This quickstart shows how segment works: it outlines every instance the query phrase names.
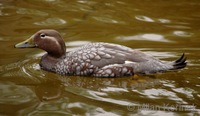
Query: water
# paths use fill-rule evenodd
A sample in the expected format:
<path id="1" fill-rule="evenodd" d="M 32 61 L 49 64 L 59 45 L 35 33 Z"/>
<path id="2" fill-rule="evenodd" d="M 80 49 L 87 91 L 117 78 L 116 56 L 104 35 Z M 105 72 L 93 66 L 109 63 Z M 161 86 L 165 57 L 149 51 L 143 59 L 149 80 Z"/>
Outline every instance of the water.
<path id="1" fill-rule="evenodd" d="M 200 67 L 200 44 L 199 40 L 200 36 L 199 32 L 200 6 L 200 2 L 196 0 L 189 1 L 185 0 L 180 1 L 174 0 L 169 1 L 129 0 L 120 0 L 116 1 L 106 0 L 94 0 L 90 1 L 80 0 L 73 1 L 69 0 L 28 0 L 24 1 L 6 0 L 1 0 L 0 3 L 0 63 L 0 115 L 41 115 L 69 115 L 73 114 L 80 115 L 171 115 L 199 115 L 200 109 L 200 75 L 199 71 Z M 70 51 L 77 47 L 87 43 L 101 41 L 115 43 L 128 46 L 135 49 L 141 50 L 162 59 L 169 60 L 174 60 L 180 56 L 183 52 L 187 55 L 188 66 L 181 71 L 135 77 L 115 78 L 105 78 L 83 77 L 72 76 L 66 77 L 41 70 L 38 64 L 40 58 L 45 52 L 37 49 L 15 49 L 14 45 L 29 37 L 38 30 L 47 28 L 55 29 L 60 32 L 65 39 L 67 47 L 67 51 Z"/>

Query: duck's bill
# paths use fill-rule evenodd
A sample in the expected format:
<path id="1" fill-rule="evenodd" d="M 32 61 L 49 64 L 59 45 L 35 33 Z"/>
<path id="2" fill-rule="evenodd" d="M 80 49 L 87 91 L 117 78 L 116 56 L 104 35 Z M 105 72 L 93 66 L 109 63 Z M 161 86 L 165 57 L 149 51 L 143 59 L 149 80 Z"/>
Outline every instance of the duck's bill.
<path id="1" fill-rule="evenodd" d="M 26 40 L 15 45 L 15 48 L 32 48 L 36 47 L 36 46 L 33 41 L 33 38 L 31 36 L 30 38 Z"/>

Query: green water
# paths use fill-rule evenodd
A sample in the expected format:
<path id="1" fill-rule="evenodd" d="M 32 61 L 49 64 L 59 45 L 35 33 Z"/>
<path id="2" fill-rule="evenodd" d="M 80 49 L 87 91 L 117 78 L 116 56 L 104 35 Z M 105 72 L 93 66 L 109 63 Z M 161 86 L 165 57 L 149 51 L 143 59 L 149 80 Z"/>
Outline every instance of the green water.
<path id="1" fill-rule="evenodd" d="M 169 1 L 158 0 L 89 0 L 0 0 L 0 115 L 18 115 L 41 116 L 46 115 L 50 116 L 65 115 L 120 115 L 158 115 L 184 115 L 196 116 L 200 115 L 200 40 L 200 4 L 199 0 L 167 0 Z M 184 69 L 176 72 L 170 72 L 166 73 L 135 77 L 115 78 L 76 77 L 66 77 L 41 70 L 38 63 L 44 51 L 36 49 L 15 49 L 14 45 L 26 39 L 39 30 L 48 28 L 55 29 L 60 32 L 65 40 L 69 52 L 77 47 L 90 42 L 109 42 L 123 45 L 143 51 L 161 59 L 168 60 L 175 60 L 184 52 L 187 57 L 188 66 Z"/>

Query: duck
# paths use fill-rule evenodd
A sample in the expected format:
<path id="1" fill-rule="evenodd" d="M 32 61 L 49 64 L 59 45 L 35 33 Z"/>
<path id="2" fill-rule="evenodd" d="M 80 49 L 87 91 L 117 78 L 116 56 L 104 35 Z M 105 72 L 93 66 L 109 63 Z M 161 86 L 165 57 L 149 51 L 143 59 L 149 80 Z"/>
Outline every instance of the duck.
<path id="1" fill-rule="evenodd" d="M 15 45 L 15 48 L 38 48 L 47 52 L 42 56 L 39 64 L 42 70 L 43 70 L 55 73 L 66 76 L 82 76 L 105 77 L 117 77 L 134 76 L 134 74 L 151 74 L 161 72 L 172 71 L 184 68 L 187 64 L 185 54 L 184 56 L 184 52 L 181 57 L 174 61 L 166 61 L 160 60 L 153 56 L 138 50 L 133 49 L 122 45 L 112 43 L 98 42 L 89 43 L 80 47 L 75 50 L 66 53 L 66 48 L 64 39 L 58 31 L 51 29 L 44 29 L 38 31 L 34 34 L 28 39 Z"/>

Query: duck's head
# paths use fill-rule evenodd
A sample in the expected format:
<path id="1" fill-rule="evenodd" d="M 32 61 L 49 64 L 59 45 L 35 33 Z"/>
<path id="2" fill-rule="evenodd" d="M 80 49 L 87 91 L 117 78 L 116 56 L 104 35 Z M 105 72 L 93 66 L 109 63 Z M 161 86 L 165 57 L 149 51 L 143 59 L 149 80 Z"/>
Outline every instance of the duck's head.
<path id="1" fill-rule="evenodd" d="M 64 55 L 65 55 L 66 51 L 66 48 L 65 43 L 59 32 L 55 31 L 57 30 L 52 30 L 46 29 L 45 30 L 41 30 L 37 32 L 28 39 L 22 42 L 15 45 L 16 48 L 39 48 L 46 51 L 46 52 L 53 57 L 60 57 Z"/>

